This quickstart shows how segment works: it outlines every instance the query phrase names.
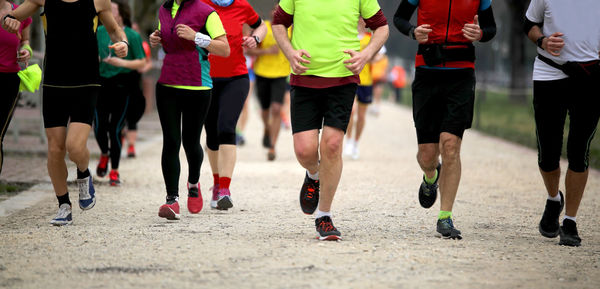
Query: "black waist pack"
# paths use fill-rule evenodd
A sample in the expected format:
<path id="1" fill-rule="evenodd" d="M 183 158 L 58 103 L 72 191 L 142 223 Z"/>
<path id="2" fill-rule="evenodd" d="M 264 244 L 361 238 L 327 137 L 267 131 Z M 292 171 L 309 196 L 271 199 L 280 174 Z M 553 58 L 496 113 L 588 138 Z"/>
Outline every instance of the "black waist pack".
<path id="1" fill-rule="evenodd" d="M 419 45 L 417 54 L 423 56 L 425 63 L 429 66 L 439 65 L 449 61 L 475 61 L 475 53 L 474 46 L 470 43 L 447 43 L 445 44 L 421 44 Z"/>
<path id="2" fill-rule="evenodd" d="M 595 60 L 584 62 L 573 62 L 569 61 L 562 65 L 561 65 L 546 57 L 538 54 L 538 58 L 542 61 L 551 66 L 561 70 L 570 77 L 578 77 L 576 78 L 595 76 L 600 76 L 600 60 Z"/>

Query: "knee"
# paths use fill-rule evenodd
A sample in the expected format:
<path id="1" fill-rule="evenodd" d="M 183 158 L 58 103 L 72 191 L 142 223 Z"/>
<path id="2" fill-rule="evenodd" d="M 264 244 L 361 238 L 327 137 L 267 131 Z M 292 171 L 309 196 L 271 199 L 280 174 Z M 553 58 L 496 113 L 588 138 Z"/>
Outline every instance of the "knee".
<path id="1" fill-rule="evenodd" d="M 294 146 L 294 150 L 297 158 L 300 162 L 307 161 L 308 161 L 314 158 L 314 157 L 317 153 L 317 147 L 311 144 L 295 143 Z"/>
<path id="2" fill-rule="evenodd" d="M 435 149 L 433 148 L 428 148 L 426 149 L 419 149 L 418 153 L 417 154 L 417 160 L 419 164 L 423 167 L 434 169 L 437 164 L 438 160 L 438 157 Z"/>
<path id="3" fill-rule="evenodd" d="M 366 119 L 365 114 L 366 113 L 358 113 L 358 114 L 357 118 L 359 122 L 365 122 Z"/>
<path id="4" fill-rule="evenodd" d="M 277 103 L 272 103 L 271 106 L 270 111 L 272 116 L 277 117 L 279 117 L 281 112 L 281 104 Z"/>
<path id="5" fill-rule="evenodd" d="M 332 158 L 337 156 L 341 156 L 343 138 L 343 134 L 342 137 L 334 136 L 328 138 L 324 140 L 324 147 L 322 148 L 322 152 L 326 158 L 327 157 Z"/>
<path id="6" fill-rule="evenodd" d="M 48 147 L 48 158 L 51 159 L 64 159 L 64 158 L 66 154 L 66 148 L 64 144 L 49 144 Z"/>
<path id="7" fill-rule="evenodd" d="M 451 161 L 456 160 L 460 157 L 460 141 L 458 137 L 454 136 L 450 137 L 440 139 L 440 149 L 442 157 L 443 160 L 447 160 Z"/>

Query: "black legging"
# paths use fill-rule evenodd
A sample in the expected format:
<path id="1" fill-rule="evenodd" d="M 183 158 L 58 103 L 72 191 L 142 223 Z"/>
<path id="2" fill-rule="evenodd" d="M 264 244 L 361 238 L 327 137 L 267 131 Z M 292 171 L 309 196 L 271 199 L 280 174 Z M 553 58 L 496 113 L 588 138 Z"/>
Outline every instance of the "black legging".
<path id="1" fill-rule="evenodd" d="M 168 197 L 174 197 L 178 196 L 178 185 L 180 173 L 180 168 L 179 153 L 182 141 L 188 164 L 188 182 L 194 184 L 198 182 L 200 175 L 200 169 L 203 159 L 203 152 L 200 143 L 200 138 L 202 129 L 209 107 L 211 100 L 211 90 L 191 90 L 168 87 L 161 84 L 157 84 L 156 89 L 156 103 L 163 134 L 162 165 L 162 170 Z"/>
<path id="2" fill-rule="evenodd" d="M 20 84 L 20 79 L 16 73 L 0 73 L 0 86 L 1 90 L 0 95 L 0 174 L 2 170 L 3 158 L 3 140 L 10 123 L 15 107 L 17 103 L 19 86 Z"/>
<path id="3" fill-rule="evenodd" d="M 122 146 L 121 139 L 121 132 L 124 125 L 125 117 L 129 101 L 129 92 L 127 86 L 127 77 L 124 75 L 118 75 L 108 79 L 102 78 L 102 85 L 101 92 L 97 101 L 95 123 L 95 136 L 102 154 L 106 154 L 110 152 L 111 169 L 118 169 L 120 160 Z"/>
<path id="4" fill-rule="evenodd" d="M 205 126 L 207 137 L 206 135 L 207 146 L 209 149 L 215 151 L 219 149 L 219 145 L 227 144 L 232 145 L 236 145 L 235 135 L 235 131 L 238 119 L 242 110 L 249 91 L 249 79 L 247 74 L 230 78 L 213 78 L 213 100 L 211 103 Z"/>
<path id="5" fill-rule="evenodd" d="M 146 101 L 141 88 L 140 83 L 141 75 L 137 71 L 129 72 L 130 79 L 129 83 L 130 93 L 130 100 L 127 111 L 126 118 L 128 130 L 133 131 L 137 130 L 137 124 L 140 120 L 144 114 L 146 105 Z"/>

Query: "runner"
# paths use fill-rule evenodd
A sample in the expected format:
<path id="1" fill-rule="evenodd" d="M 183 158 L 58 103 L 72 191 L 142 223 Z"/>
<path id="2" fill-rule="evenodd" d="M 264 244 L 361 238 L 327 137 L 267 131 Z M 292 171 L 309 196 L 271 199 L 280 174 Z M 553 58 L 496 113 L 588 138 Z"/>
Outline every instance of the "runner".
<path id="1" fill-rule="evenodd" d="M 182 141 L 188 163 L 188 197 L 187 206 L 190 213 L 195 214 L 201 211 L 203 203 L 199 181 L 200 169 L 203 159 L 203 152 L 199 142 L 203 124 L 209 109 L 213 84 L 209 74 L 211 66 L 207 58 L 213 55 L 228 56 L 230 51 L 226 34 L 219 15 L 209 6 L 199 0 L 168 0 L 159 9 L 159 29 L 152 33 L 150 37 L 151 46 L 155 47 L 161 44 L 166 54 L 156 89 L 156 102 L 163 134 L 162 170 L 167 192 L 166 203 L 159 208 L 158 217 L 174 220 L 180 219 L 178 185 L 180 173 L 179 151 Z"/>
<path id="2" fill-rule="evenodd" d="M 281 0 L 274 16 L 273 33 L 279 46 L 289 61 L 293 72 L 291 76 L 291 112 L 294 149 L 299 162 L 306 170 L 304 182 L 300 192 L 300 204 L 304 214 L 312 214 L 316 211 L 315 225 L 320 240 L 341 240 L 341 234 L 333 224 L 331 217 L 331 206 L 342 172 L 342 145 L 359 79 L 358 75 L 368 61 L 381 49 L 389 34 L 387 22 L 376 0 L 335 0 L 323 2 L 296 0 Z M 356 29 L 359 17 L 365 18 L 366 26 L 374 31 L 370 43 L 361 51 Z M 294 23 L 291 43 L 286 29 Z M 318 134 L 323 127 L 321 139 Z"/>
<path id="3" fill-rule="evenodd" d="M 2 87 L 2 92 L 0 95 L 0 175 L 2 171 L 3 157 L 3 149 L 2 145 L 4 137 L 9 126 L 18 100 L 20 81 L 18 74 L 20 68 L 19 63 L 23 63 L 27 66 L 28 61 L 32 55 L 32 50 L 29 45 L 29 41 L 31 18 L 27 18 L 19 27 L 18 35 L 8 32 L 3 29 L 0 30 L 0 60 L 0 87 Z M 0 0 L 0 17 L 3 17 L 19 6 L 6 0 Z"/>
<path id="4" fill-rule="evenodd" d="M 211 103 L 205 126 L 206 132 L 207 150 L 214 180 L 212 190 L 211 208 L 222 210 L 226 210 L 233 207 L 230 190 L 230 185 L 236 160 L 236 125 L 248 94 L 249 86 L 248 72 L 243 53 L 243 48 L 254 48 L 259 44 L 266 34 L 266 27 L 258 15 L 246 0 L 201 0 L 215 9 L 223 21 L 223 25 L 226 31 L 231 50 L 231 54 L 228 58 L 215 55 L 208 56 L 212 67 L 210 73 L 214 84 L 213 99 Z M 242 29 L 244 23 L 251 27 L 250 36 L 243 36 Z"/>
<path id="5" fill-rule="evenodd" d="M 128 4 L 122 0 L 114 0 L 111 4 L 113 17 L 124 31 L 130 44 L 128 55 L 124 59 L 112 57 L 109 47 L 111 41 L 105 27 L 100 25 L 96 34 L 100 59 L 100 74 L 102 86 L 96 107 L 95 128 L 94 132 L 101 152 L 100 159 L 96 171 L 97 176 L 103 177 L 107 174 L 109 158 L 111 165 L 109 176 L 109 186 L 120 186 L 121 182 L 118 170 L 122 148 L 121 135 L 132 94 L 130 87 L 135 78 L 135 70 L 144 66 L 146 62 L 140 35 L 131 28 L 131 12 Z"/>
<path id="6" fill-rule="evenodd" d="M 236 145 L 240 146 L 244 146 L 246 142 L 244 135 L 244 133 L 249 117 L 249 103 L 250 97 L 253 93 L 256 80 L 256 76 L 252 67 L 254 62 L 253 57 L 248 56 L 245 51 L 244 53 L 246 61 L 246 66 L 248 70 L 249 80 L 249 91 L 239 118 L 236 127 Z M 243 27 L 248 27 L 247 25 Z M 247 28 L 243 29 L 246 30 Z"/>
<path id="7" fill-rule="evenodd" d="M 50 223 L 58 226 L 72 223 L 71 205 L 67 185 L 68 172 L 65 161 L 65 154 L 77 165 L 77 181 L 79 192 L 79 205 L 82 210 L 90 210 L 96 203 L 95 191 L 88 167 L 89 163 L 89 154 L 87 143 L 99 90 L 99 74 L 98 47 L 95 33 L 98 17 L 105 26 L 113 43 L 110 47 L 118 57 L 126 57 L 128 50 L 128 45 L 126 35 L 116 22 L 112 15 L 110 0 L 51 1 L 37 0 L 26 0 L 21 6 L 2 18 L 2 25 L 8 31 L 14 33 L 18 31 L 22 21 L 35 13 L 41 7 L 45 8 L 42 15 L 46 33 L 46 47 L 43 84 L 43 116 L 48 144 L 48 170 L 59 204 L 58 214 Z M 65 40 L 77 40 L 76 49 L 65 49 Z"/>
<path id="8" fill-rule="evenodd" d="M 344 146 L 344 154 L 355 160 L 359 158 L 359 147 L 358 143 L 366 123 L 366 114 L 368 106 L 373 102 L 373 81 L 371 69 L 371 63 L 377 61 L 381 58 L 385 57 L 385 45 L 364 67 L 359 76 L 360 78 L 360 83 L 357 89 L 356 94 L 357 97 L 354 103 L 347 129 L 346 142 Z M 364 20 L 361 18 L 358 25 L 358 37 L 360 41 L 361 51 L 367 46 L 371 38 L 371 34 L 367 31 Z M 354 126 L 354 115 L 357 119 Z"/>
<path id="9" fill-rule="evenodd" d="M 261 116 L 264 127 L 263 145 L 268 148 L 267 159 L 272 162 L 276 157 L 276 153 L 275 148 L 281 125 L 281 111 L 286 91 L 287 79 L 290 73 L 290 66 L 285 56 L 279 49 L 272 33 L 271 22 L 267 20 L 265 23 L 268 29 L 264 40 L 256 49 L 247 49 L 247 54 L 257 56 L 254 65 L 254 69 L 256 76 L 256 86 L 257 94 L 261 108 Z M 291 28 L 289 31 L 291 37 Z M 276 12 L 273 9 L 272 13 Z"/>
<path id="10" fill-rule="evenodd" d="M 452 219 L 452 211 L 461 176 L 460 149 L 464 130 L 471 127 L 473 114 L 475 79 L 474 72 L 475 53 L 472 42 L 478 41 L 483 42 L 491 40 L 495 36 L 496 28 L 490 0 L 466 1 L 403 0 L 396 11 L 394 22 L 400 32 L 418 41 L 419 45 L 415 63 L 416 71 L 413 85 L 413 114 L 417 135 L 418 148 L 417 161 L 424 172 L 423 181 L 419 189 L 419 201 L 422 207 L 429 208 L 434 204 L 437 197 L 438 179 L 440 184 L 441 204 L 437 222 L 437 231 L 443 238 L 462 239 L 461 232 L 454 227 Z M 417 28 L 408 22 L 418 6 Z M 440 154 L 444 167 L 442 171 L 439 160 Z"/>
<path id="11" fill-rule="evenodd" d="M 569 246 L 581 246 L 581 239 L 578 234 L 576 219 L 578 209 L 587 183 L 590 145 L 595 133 L 600 115 L 597 85 L 600 80 L 600 24 L 598 17 L 600 2 L 593 0 L 572 1 L 568 2 L 553 0 L 532 0 L 526 13 L 525 31 L 531 41 L 538 45 L 538 55 L 534 63 L 533 80 L 533 101 L 538 149 L 538 166 L 547 191 L 546 205 L 538 228 L 542 235 L 549 238 L 560 236 L 559 244 Z M 569 116 L 569 131 L 567 143 L 567 151 L 568 167 L 565 180 L 565 197 L 559 189 L 561 170 L 559 163 L 562 149 L 564 126 L 567 112 Z M 566 208 L 562 226 L 560 226 L 559 217 L 565 204 Z"/>

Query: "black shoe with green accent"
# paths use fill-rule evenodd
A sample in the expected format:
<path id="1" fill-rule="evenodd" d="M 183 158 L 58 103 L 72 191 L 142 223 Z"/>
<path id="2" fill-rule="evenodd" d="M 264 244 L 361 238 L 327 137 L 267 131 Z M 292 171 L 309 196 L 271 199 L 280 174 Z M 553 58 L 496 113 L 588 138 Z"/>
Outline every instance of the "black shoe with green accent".
<path id="1" fill-rule="evenodd" d="M 563 224 L 560 228 L 560 238 L 559 245 L 572 246 L 576 247 L 581 246 L 581 239 L 578 235 L 577 227 L 575 222 L 569 219 L 564 219 Z"/>
<path id="2" fill-rule="evenodd" d="M 437 231 L 443 238 L 450 239 L 456 239 L 458 240 L 462 239 L 461 232 L 454 227 L 453 223 L 451 218 L 446 218 L 444 219 L 438 219 L 437 224 Z"/>
<path id="3" fill-rule="evenodd" d="M 441 164 L 439 164 L 436 169 L 437 171 L 437 176 L 433 184 L 428 184 L 425 180 L 425 176 L 423 176 L 423 180 L 421 185 L 419 189 L 419 201 L 420 205 L 424 208 L 430 208 L 435 203 L 437 196 L 438 185 L 438 181 L 440 176 L 441 168 Z"/>
<path id="4" fill-rule="evenodd" d="M 544 212 L 539 224 L 539 231 L 542 236 L 549 238 L 556 238 L 559 234 L 559 226 L 560 228 L 559 218 L 564 206 L 564 198 L 563 193 L 559 191 L 559 194 L 561 198 L 561 201 L 557 201 L 547 200 Z"/>

